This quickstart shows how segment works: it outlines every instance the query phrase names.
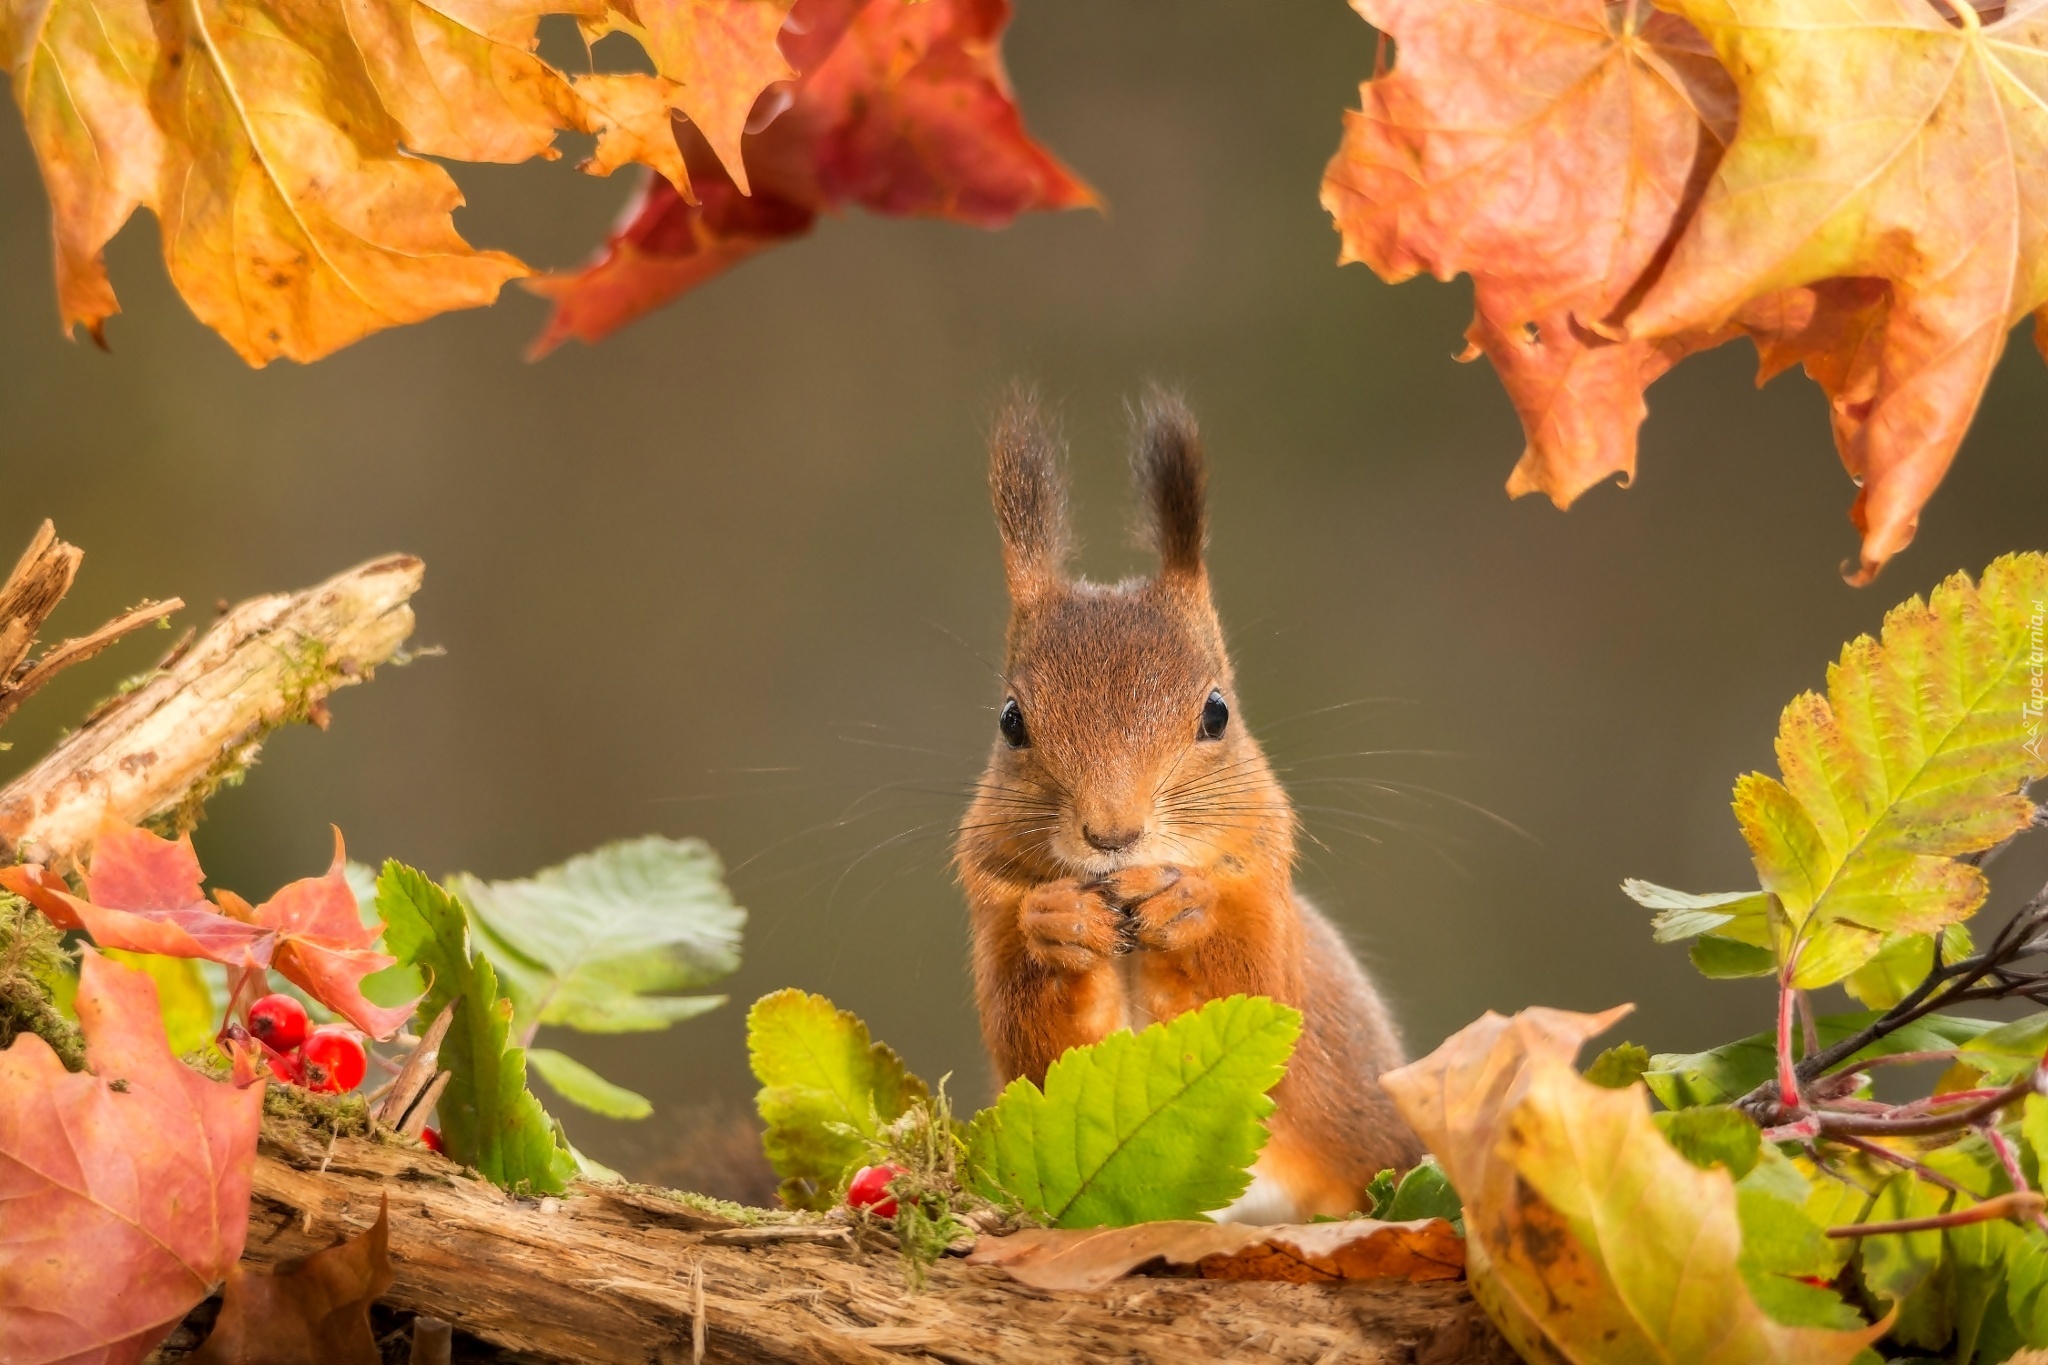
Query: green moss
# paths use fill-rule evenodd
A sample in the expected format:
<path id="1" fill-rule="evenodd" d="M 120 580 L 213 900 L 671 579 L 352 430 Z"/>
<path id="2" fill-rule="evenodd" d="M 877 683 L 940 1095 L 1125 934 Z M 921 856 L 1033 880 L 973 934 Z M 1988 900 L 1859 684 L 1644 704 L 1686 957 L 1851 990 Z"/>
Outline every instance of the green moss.
<path id="1" fill-rule="evenodd" d="M 58 929 L 20 897 L 0 895 L 0 1049 L 6 1048 L 22 1033 L 34 1033 L 48 1043 L 71 1072 L 85 1069 L 84 1041 L 75 1023 L 65 1017 L 56 1004 L 50 983 L 68 976 L 72 969 Z"/>
<path id="2" fill-rule="evenodd" d="M 225 745 L 207 771 L 194 781 L 177 804 L 146 819 L 144 826 L 165 837 L 174 837 L 195 828 L 203 817 L 206 803 L 221 790 L 239 786 L 257 761 L 263 744 L 277 728 L 294 723 L 315 723 L 327 695 L 342 681 L 367 680 L 371 670 L 344 671 L 331 657 L 325 641 L 306 637 L 290 650 L 281 650 L 285 664 L 277 711 L 257 723 L 237 739 Z"/>
<path id="3" fill-rule="evenodd" d="M 638 1194 L 664 1199 L 690 1209 L 747 1226 L 783 1225 L 821 1223 L 827 1221 L 822 1215 L 801 1211 L 760 1209 L 707 1195 L 628 1182 L 627 1188 Z"/>
<path id="4" fill-rule="evenodd" d="M 265 1089 L 264 1114 L 266 1127 L 276 1124 L 301 1136 L 309 1129 L 323 1141 L 333 1137 L 369 1136 L 373 1129 L 368 1102 L 362 1094 L 355 1092 L 339 1095 L 319 1095 L 294 1085 L 268 1084 Z"/>
<path id="5" fill-rule="evenodd" d="M 949 1246 L 974 1231 L 967 1217 L 1004 1212 L 963 1185 L 960 1166 L 967 1150 L 960 1124 L 954 1119 L 943 1078 L 929 1100 L 920 1100 L 882 1132 L 883 1158 L 906 1171 L 892 1180 L 889 1187 L 899 1203 L 892 1229 L 900 1248 L 907 1280 L 912 1290 L 923 1289 L 929 1269 Z M 864 1211 L 855 1211 L 856 1222 L 873 1218 Z"/>

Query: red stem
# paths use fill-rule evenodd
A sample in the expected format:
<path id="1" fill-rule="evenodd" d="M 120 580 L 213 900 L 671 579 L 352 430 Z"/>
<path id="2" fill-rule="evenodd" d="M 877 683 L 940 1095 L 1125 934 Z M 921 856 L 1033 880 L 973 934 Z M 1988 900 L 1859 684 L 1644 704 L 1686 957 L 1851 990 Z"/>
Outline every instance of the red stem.
<path id="1" fill-rule="evenodd" d="M 1777 1027 L 1777 1049 L 1779 1100 L 1784 1109 L 1796 1111 L 1801 1107 L 1801 1098 L 1792 1055 L 1791 1034 L 1795 997 L 1792 980 L 1801 945 L 1795 944 L 1781 977 Z"/>

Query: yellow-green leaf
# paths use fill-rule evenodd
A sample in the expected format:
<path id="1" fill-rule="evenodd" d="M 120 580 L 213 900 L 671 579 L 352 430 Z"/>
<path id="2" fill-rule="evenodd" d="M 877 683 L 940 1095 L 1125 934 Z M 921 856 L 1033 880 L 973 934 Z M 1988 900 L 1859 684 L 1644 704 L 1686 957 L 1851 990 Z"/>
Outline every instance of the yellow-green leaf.
<path id="1" fill-rule="evenodd" d="M 1983 902 L 1989 886 L 1982 872 L 1961 856 L 1987 849 L 2027 827 L 2035 812 L 2025 786 L 2048 775 L 2048 753 L 2030 709 L 2039 625 L 2048 596 L 2048 555 L 2029 553 L 2000 557 L 1975 584 L 1963 573 L 1945 580 L 1924 602 L 1916 596 L 1887 614 L 1880 637 L 1859 636 L 1829 670 L 1827 695 L 1804 693 L 1784 709 L 1776 745 L 1782 776 L 1748 773 L 1735 787 L 1734 809 L 1766 894 L 1762 914 L 1737 897 L 1689 897 L 1637 882 L 1629 892 L 1657 910 L 1660 939 L 1702 934 L 1773 949 L 1779 964 L 1793 962 L 1793 984 L 1810 989 L 1845 980 L 1865 1003 L 1886 1005 L 1909 989 L 1915 965 L 1931 961 L 1928 935 L 1966 920 Z M 1756 955 L 1719 948 L 1702 956 L 1701 967 L 1715 975 L 1746 975 Z"/>
<path id="2" fill-rule="evenodd" d="M 928 1089 L 887 1046 L 873 1041 L 864 1023 L 823 997 L 788 988 L 759 999 L 748 1014 L 748 1046 L 753 1072 L 762 1085 L 756 1103 L 766 1127 L 763 1146 L 782 1181 L 784 1201 L 800 1207 L 825 1208 L 849 1169 L 869 1160 L 885 1125 L 928 1097 Z"/>
<path id="3" fill-rule="evenodd" d="M 1735 1186 L 1726 1169 L 1696 1167 L 1663 1140 L 1640 1089 L 1605 1089 L 1583 1081 L 1572 1064 L 1582 1043 L 1608 1027 L 1623 1011 L 1594 1016 L 1539 1008 L 1506 1019 L 1490 1012 L 1421 1061 L 1383 1077 L 1400 1111 L 1439 1159 L 1465 1202 L 1469 1270 L 1475 1296 L 1525 1359 L 1608 1365 L 1682 1361 L 1689 1365 L 1846 1365 L 1881 1332 L 1879 1327 L 1850 1331 L 1778 1323 L 1753 1298 L 1740 1265 L 1743 1243 Z"/>
<path id="4" fill-rule="evenodd" d="M 1144 1221 L 1198 1218 L 1233 1203 L 1251 1183 L 1250 1168 L 1267 1140 L 1265 1120 L 1274 1107 L 1268 1093 L 1280 1081 L 1301 1031 L 1301 1013 L 1265 997 L 1235 996 L 1213 1001 L 1135 1033 L 1117 1032 L 1094 1044 L 1070 1049 L 1049 1067 L 1042 1090 L 1025 1077 L 1012 1081 L 992 1108 L 977 1116 L 971 1134 L 969 1163 L 984 1194 L 1019 1205 L 1033 1216 L 1057 1227 L 1127 1226 Z"/>

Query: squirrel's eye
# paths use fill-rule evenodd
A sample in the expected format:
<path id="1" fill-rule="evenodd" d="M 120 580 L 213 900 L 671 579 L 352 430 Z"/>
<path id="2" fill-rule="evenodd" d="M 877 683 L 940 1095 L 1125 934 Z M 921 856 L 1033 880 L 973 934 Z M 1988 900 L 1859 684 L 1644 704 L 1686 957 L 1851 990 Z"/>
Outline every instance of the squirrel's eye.
<path id="1" fill-rule="evenodd" d="M 1213 741 L 1221 738 L 1229 720 L 1229 708 L 1220 690 L 1212 690 L 1208 696 L 1203 707 L 1199 731 L 1199 739 Z"/>
<path id="2" fill-rule="evenodd" d="M 1006 700 L 999 717 L 999 729 L 1002 736 L 1010 747 L 1020 749 L 1028 746 L 1029 740 L 1021 710 L 1016 700 L 1012 698 Z"/>

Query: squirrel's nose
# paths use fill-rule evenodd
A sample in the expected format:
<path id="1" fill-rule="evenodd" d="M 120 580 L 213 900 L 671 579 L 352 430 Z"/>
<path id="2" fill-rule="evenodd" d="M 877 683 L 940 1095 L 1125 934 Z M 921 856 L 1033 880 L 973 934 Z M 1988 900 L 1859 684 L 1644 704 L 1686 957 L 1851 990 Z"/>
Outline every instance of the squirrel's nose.
<path id="1" fill-rule="evenodd" d="M 1100 832 L 1084 824 L 1082 830 L 1085 840 L 1097 850 L 1112 853 L 1127 849 L 1141 838 L 1143 831 L 1140 827 L 1114 828 Z"/>

